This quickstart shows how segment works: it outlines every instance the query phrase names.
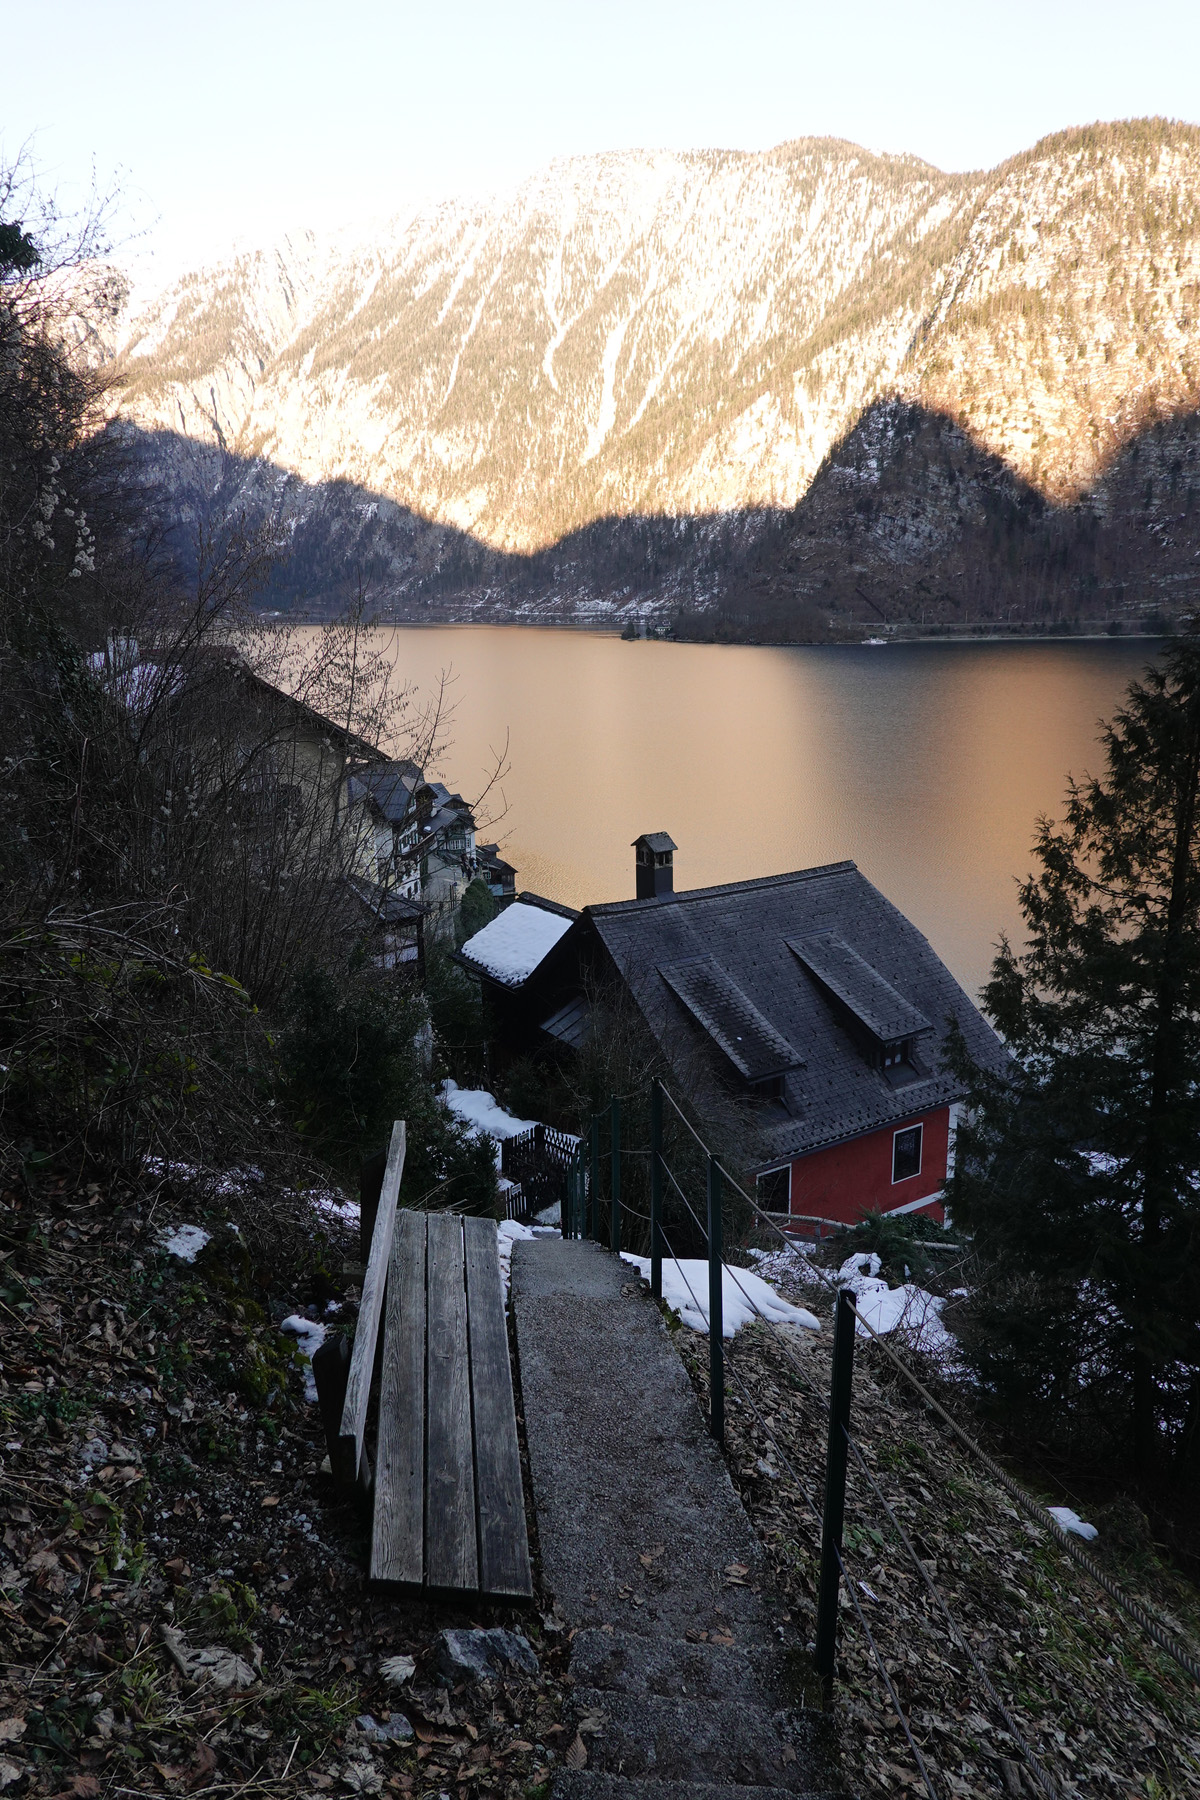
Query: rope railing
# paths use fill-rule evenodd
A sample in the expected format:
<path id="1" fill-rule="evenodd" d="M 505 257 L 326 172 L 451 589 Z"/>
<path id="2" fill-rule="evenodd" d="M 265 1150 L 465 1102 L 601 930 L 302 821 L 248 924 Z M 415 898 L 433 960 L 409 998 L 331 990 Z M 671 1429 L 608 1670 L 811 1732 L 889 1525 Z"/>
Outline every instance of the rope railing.
<path id="1" fill-rule="evenodd" d="M 833 1674 L 838 1590 L 843 1586 L 931 1800 L 941 1800 L 846 1567 L 840 1535 L 847 1455 L 851 1457 L 885 1520 L 897 1537 L 1028 1770 L 1035 1788 L 1051 1800 L 1058 1800 L 1059 1790 L 1023 1737 L 954 1614 L 869 1467 L 861 1447 L 849 1431 L 849 1378 L 846 1374 L 844 1416 L 838 1418 L 837 1330 L 832 1391 L 821 1393 L 778 1321 L 766 1315 L 735 1267 L 724 1260 L 721 1244 L 721 1189 L 726 1185 L 747 1204 L 752 1216 L 795 1254 L 795 1239 L 724 1167 L 662 1083 L 651 1088 L 651 1147 L 646 1153 L 620 1142 L 620 1104 L 612 1106 L 610 1247 L 620 1251 L 622 1212 L 650 1226 L 651 1291 L 661 1301 L 663 1258 L 672 1263 L 699 1316 L 708 1321 L 710 1430 L 718 1443 L 724 1443 L 724 1384 L 727 1371 L 778 1462 L 795 1485 L 822 1535 L 822 1600 L 818 1603 L 817 1664 L 829 1687 Z M 754 1319 L 764 1322 L 806 1390 L 830 1415 L 826 1505 L 820 1509 L 762 1413 L 737 1362 L 723 1341 L 723 1282 L 727 1272 Z M 837 1310 L 850 1312 L 853 1321 L 843 1359 L 848 1370 L 858 1327 L 995 1481 L 1184 1672 L 1200 1684 L 1200 1663 L 1175 1635 L 1077 1545 L 1042 1504 L 1024 1490 L 967 1432 L 868 1319 L 860 1316 L 847 1289 L 828 1271 L 806 1259 L 806 1269 L 840 1300 Z M 703 1155 L 707 1174 L 708 1221 L 703 1220 L 671 1166 L 663 1142 L 663 1100 Z M 664 1224 L 664 1179 L 706 1249 L 709 1266 L 708 1306 L 703 1305 Z M 581 1141 L 577 1163 L 581 1199 L 576 1210 L 580 1229 L 566 1235 L 586 1235 L 599 1236 L 600 1115 L 594 1120 L 590 1144 Z M 621 1191 L 620 1166 L 623 1159 L 650 1164 L 651 1213 L 630 1206 Z M 840 1488 L 831 1505 L 830 1468 L 840 1462 Z"/>
<path id="2" fill-rule="evenodd" d="M 870 1322 L 860 1315 L 859 1323 L 901 1375 L 950 1429 L 956 1438 L 1035 1523 L 1048 1532 L 1061 1549 L 1099 1585 L 1193 1681 L 1200 1685 L 1200 1662 L 1171 1631 L 1095 1562 L 1042 1504 L 1009 1475 L 958 1422 Z M 780 1237 L 790 1250 L 796 1250 L 786 1234 L 723 1168 L 724 1179 L 748 1203 L 756 1215 Z M 835 1278 L 810 1260 L 806 1267 L 835 1293 L 840 1291 Z"/>
<path id="3" fill-rule="evenodd" d="M 842 1358 L 844 1403 L 838 1412 L 838 1328 L 835 1322 L 835 1369 L 830 1393 L 820 1391 L 778 1320 L 768 1316 L 721 1249 L 721 1193 L 726 1186 L 744 1202 L 754 1219 L 796 1255 L 795 1237 L 731 1175 L 666 1088 L 651 1083 L 651 1144 L 648 1151 L 621 1142 L 621 1102 L 594 1119 L 589 1139 L 582 1139 L 574 1166 L 579 1185 L 570 1228 L 563 1210 L 563 1235 L 599 1237 L 601 1159 L 610 1162 L 610 1247 L 620 1251 L 622 1214 L 649 1226 L 651 1292 L 662 1301 L 662 1263 L 672 1264 L 699 1317 L 709 1324 L 709 1422 L 714 1438 L 723 1445 L 723 1403 L 727 1372 L 780 1466 L 801 1495 L 822 1536 L 822 1589 L 817 1616 L 817 1665 L 829 1688 L 833 1674 L 838 1591 L 844 1588 L 930 1799 L 942 1800 L 846 1567 L 841 1524 L 848 1457 L 910 1562 L 1016 1749 L 1037 1792 L 1056 1800 L 1061 1791 L 1024 1738 L 948 1601 L 936 1584 L 849 1429 L 849 1371 L 858 1327 L 998 1485 L 1192 1680 L 1200 1684 L 1200 1663 L 1167 1625 L 1128 1593 L 1076 1544 L 1054 1517 L 979 1445 L 871 1322 L 859 1315 L 852 1295 L 834 1274 L 805 1258 L 806 1271 L 837 1297 L 837 1313 L 852 1316 Z M 723 1342 L 723 1285 L 727 1273 L 753 1318 L 764 1323 L 808 1394 L 829 1414 L 829 1447 L 826 1459 L 826 1505 L 820 1509 L 758 1405 L 737 1358 Z M 665 1154 L 663 1101 L 700 1151 L 707 1174 L 707 1220 L 703 1219 Z M 667 1192 L 683 1205 L 683 1216 L 703 1244 L 709 1265 L 709 1304 L 703 1305 L 663 1218 Z M 621 1186 L 621 1163 L 628 1163 L 634 1186 L 636 1169 L 649 1163 L 649 1214 L 631 1205 Z M 601 1126 L 612 1126 L 612 1147 L 601 1150 Z M 833 1229 L 835 1220 L 803 1220 Z M 831 1479 L 841 1490 L 831 1495 Z"/>
<path id="4" fill-rule="evenodd" d="M 839 1574 L 873 1655 L 879 1672 L 931 1800 L 940 1800 L 927 1766 L 913 1735 L 911 1725 L 881 1653 L 855 1594 L 850 1576 L 846 1570 L 840 1543 L 834 1549 Z M 759 1409 L 734 1360 L 726 1357 L 725 1368 L 733 1375 L 743 1397 L 755 1416 L 770 1446 L 796 1484 L 823 1535 L 825 1518 Z M 703 1310 L 680 1259 L 671 1252 L 672 1258 L 699 1314 Z"/>

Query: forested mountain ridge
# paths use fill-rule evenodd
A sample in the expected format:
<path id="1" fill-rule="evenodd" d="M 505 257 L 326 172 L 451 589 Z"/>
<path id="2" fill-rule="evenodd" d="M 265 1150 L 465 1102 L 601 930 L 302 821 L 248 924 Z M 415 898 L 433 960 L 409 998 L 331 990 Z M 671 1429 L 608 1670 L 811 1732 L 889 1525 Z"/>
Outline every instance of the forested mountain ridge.
<path id="1" fill-rule="evenodd" d="M 1165 536 L 1191 535 L 1195 463 L 1188 426 L 1200 389 L 1200 130 L 1155 120 L 1063 132 L 986 174 L 946 175 L 912 158 L 878 156 L 837 140 L 803 139 L 768 152 L 620 153 L 556 163 L 503 201 L 446 203 L 402 218 L 367 245 L 321 245 L 307 236 L 187 277 L 126 323 L 113 365 L 113 409 L 133 429 L 147 468 L 188 513 L 219 487 L 357 560 L 394 602 L 508 605 L 635 599 L 754 612 L 767 592 L 772 613 L 953 617 L 950 598 L 986 553 L 1004 563 L 977 587 L 974 610 L 1013 609 L 1013 569 L 1060 570 L 1067 587 L 1037 578 L 1047 616 L 1121 608 L 1146 576 L 1136 604 L 1177 608 L 1190 585 L 1157 573 Z M 1172 446 L 1150 483 L 1115 479 L 1129 448 L 1167 430 Z M 337 572 L 318 554 L 284 589 L 314 596 Z M 1085 577 L 1062 545 L 1088 543 Z"/>

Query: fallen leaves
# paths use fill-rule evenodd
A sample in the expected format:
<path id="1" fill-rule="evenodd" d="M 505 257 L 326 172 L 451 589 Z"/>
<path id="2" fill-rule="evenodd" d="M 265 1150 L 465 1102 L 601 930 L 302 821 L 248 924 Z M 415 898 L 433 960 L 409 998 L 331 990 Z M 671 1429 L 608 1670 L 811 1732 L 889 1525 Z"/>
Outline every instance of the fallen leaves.
<path id="1" fill-rule="evenodd" d="M 574 1771 L 582 1770 L 586 1765 L 588 1758 L 587 1749 L 581 1737 L 577 1732 L 563 1754 L 563 1761 L 568 1768 Z"/>
<path id="2" fill-rule="evenodd" d="M 416 1670 L 416 1662 L 411 1656 L 401 1654 L 385 1658 L 380 1664 L 379 1673 L 390 1686 L 400 1687 L 409 1683 L 414 1677 Z"/>
<path id="3" fill-rule="evenodd" d="M 197 1648 L 190 1646 L 181 1632 L 165 1625 L 161 1629 L 161 1636 L 171 1657 L 185 1678 L 201 1687 L 209 1686 L 219 1691 L 238 1690 L 251 1687 L 259 1678 L 258 1669 L 227 1646 L 213 1645 Z"/>

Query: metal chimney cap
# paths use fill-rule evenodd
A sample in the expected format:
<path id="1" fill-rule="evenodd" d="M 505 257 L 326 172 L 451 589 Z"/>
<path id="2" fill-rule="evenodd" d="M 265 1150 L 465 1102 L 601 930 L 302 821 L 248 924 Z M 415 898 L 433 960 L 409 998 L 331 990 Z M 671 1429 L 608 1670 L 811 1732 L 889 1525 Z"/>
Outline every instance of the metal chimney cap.
<path id="1" fill-rule="evenodd" d="M 653 832 L 642 835 L 634 841 L 631 847 L 638 848 L 644 846 L 656 854 L 670 852 L 674 852 L 678 847 L 666 832 Z"/>

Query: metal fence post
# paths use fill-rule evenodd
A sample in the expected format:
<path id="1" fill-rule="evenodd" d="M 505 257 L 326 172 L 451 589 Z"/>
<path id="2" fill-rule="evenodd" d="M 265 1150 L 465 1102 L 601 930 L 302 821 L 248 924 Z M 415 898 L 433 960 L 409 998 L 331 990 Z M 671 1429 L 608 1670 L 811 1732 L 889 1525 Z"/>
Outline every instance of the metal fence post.
<path id="1" fill-rule="evenodd" d="M 615 1254 L 619 1254 L 621 1246 L 621 1110 L 619 1097 L 613 1096 L 611 1104 L 611 1194 L 610 1249 Z"/>
<path id="2" fill-rule="evenodd" d="M 722 1246 L 722 1195 L 721 1172 L 715 1158 L 709 1155 L 707 1172 L 707 1214 L 709 1266 L 710 1409 L 710 1427 L 712 1436 L 722 1446 L 724 1441 L 723 1275 Z"/>
<path id="3" fill-rule="evenodd" d="M 840 1289 L 836 1303 L 826 1472 L 817 1617 L 815 1663 L 826 1684 L 827 1696 L 833 1680 L 836 1651 L 837 1617 L 851 1402 L 856 1312 L 856 1299 L 851 1289 Z"/>
<path id="4" fill-rule="evenodd" d="M 651 1223 L 651 1292 L 654 1299 L 660 1301 L 662 1297 L 662 1136 L 663 1111 L 662 1090 L 658 1080 L 652 1080 L 650 1091 L 650 1201 Z"/>
<path id="5" fill-rule="evenodd" d="M 591 1171 L 591 1240 L 598 1242 L 600 1238 L 600 1146 L 599 1123 L 597 1116 L 593 1114 L 590 1131 Z"/>

